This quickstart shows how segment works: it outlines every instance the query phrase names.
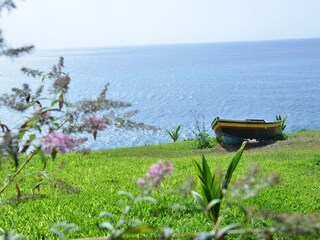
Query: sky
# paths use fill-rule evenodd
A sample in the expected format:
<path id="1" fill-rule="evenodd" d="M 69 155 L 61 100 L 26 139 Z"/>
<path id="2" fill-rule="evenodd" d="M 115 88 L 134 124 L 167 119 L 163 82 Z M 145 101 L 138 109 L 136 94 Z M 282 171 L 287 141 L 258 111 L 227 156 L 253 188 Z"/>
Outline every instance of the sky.
<path id="1" fill-rule="evenodd" d="M 266 40 L 279 39 L 314 38 L 320 38 L 320 0 L 24 0 L 16 0 L 17 8 L 9 13 L 1 14 L 0 23 L 5 38 L 12 48 L 27 44 L 34 44 L 37 49 L 55 49 L 141 45 L 217 42 Z"/>

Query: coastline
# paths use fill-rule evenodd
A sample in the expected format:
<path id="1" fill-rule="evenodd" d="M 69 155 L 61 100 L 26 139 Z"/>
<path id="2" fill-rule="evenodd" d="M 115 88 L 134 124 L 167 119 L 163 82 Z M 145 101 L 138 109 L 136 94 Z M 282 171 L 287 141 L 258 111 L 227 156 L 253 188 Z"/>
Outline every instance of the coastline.
<path id="1" fill-rule="evenodd" d="M 137 150 L 147 148 L 170 148 L 174 149 L 175 144 L 180 144 L 186 147 L 190 147 L 190 149 L 199 150 L 199 152 L 204 151 L 215 151 L 217 147 L 220 153 L 224 153 L 229 150 L 236 151 L 238 147 L 231 147 L 227 150 L 217 143 L 215 137 L 209 137 L 213 144 L 212 148 L 204 149 L 198 149 L 194 146 L 195 139 L 191 139 L 179 140 L 175 143 L 171 141 L 160 143 L 140 146 L 122 147 L 106 149 L 94 149 L 89 152 L 97 152 L 120 151 L 124 151 Z M 290 138 L 293 138 L 297 136 L 301 136 L 305 135 L 310 136 L 315 136 L 320 139 L 320 130 L 303 130 L 298 131 L 294 132 L 285 132 L 286 136 L 288 136 L 288 139 L 282 140 L 277 140 L 265 141 L 252 144 L 250 148 L 254 148 L 259 149 L 260 146 L 262 148 L 268 146 L 272 146 L 273 144 L 284 145 L 289 142 L 290 144 Z"/>
<path id="2" fill-rule="evenodd" d="M 91 99 L 97 95 L 106 83 L 110 81 L 110 88 L 106 98 L 113 100 L 118 100 L 133 103 L 129 111 L 140 110 L 131 120 L 174 130 L 181 123 L 181 139 L 188 139 L 193 137 L 192 131 L 195 126 L 194 115 L 199 115 L 201 121 L 204 116 L 204 122 L 208 129 L 213 119 L 217 116 L 226 119 L 264 119 L 271 122 L 278 115 L 288 116 L 287 132 L 291 132 L 307 128 L 320 129 L 320 121 L 319 108 L 320 96 L 316 91 L 320 88 L 319 73 L 320 39 L 302 40 L 265 41 L 259 42 L 206 44 L 158 46 L 152 46 L 130 49 L 114 49 L 110 51 L 102 51 L 98 49 L 50 52 L 44 51 L 40 54 L 36 53 L 31 56 L 24 56 L 14 61 L 1 61 L 1 67 L 7 71 L 0 73 L 1 91 L 10 92 L 11 88 L 26 82 L 32 85 L 39 83 L 39 79 L 31 79 L 21 75 L 20 68 L 26 65 L 35 69 L 48 70 L 62 54 L 65 58 L 65 68 L 72 78 L 68 99 L 73 102 L 83 99 Z M 110 149 L 134 146 L 140 146 L 170 142 L 170 138 L 166 135 L 165 131 L 154 132 L 129 130 L 123 129 L 117 130 L 112 127 L 98 135 L 99 141 L 93 142 L 89 147 L 93 149 Z M 12 123 L 11 119 L 16 116 L 0 108 L 1 121 L 5 123 Z M 215 135 L 209 130 L 210 137 Z"/>

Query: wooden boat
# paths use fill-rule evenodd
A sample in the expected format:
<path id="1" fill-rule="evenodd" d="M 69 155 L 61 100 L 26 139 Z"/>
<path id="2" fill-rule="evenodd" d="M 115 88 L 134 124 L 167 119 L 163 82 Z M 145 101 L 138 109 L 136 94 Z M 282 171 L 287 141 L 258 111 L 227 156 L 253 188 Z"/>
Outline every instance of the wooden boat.
<path id="1" fill-rule="evenodd" d="M 217 117 L 214 120 L 211 125 L 216 135 L 218 141 L 222 142 L 229 145 L 236 145 L 241 144 L 244 140 L 253 139 L 258 141 L 265 140 L 270 140 L 275 139 L 276 136 L 281 134 L 281 121 L 270 122 L 266 122 L 263 120 L 250 119 L 246 120 L 231 120 L 221 119 Z"/>

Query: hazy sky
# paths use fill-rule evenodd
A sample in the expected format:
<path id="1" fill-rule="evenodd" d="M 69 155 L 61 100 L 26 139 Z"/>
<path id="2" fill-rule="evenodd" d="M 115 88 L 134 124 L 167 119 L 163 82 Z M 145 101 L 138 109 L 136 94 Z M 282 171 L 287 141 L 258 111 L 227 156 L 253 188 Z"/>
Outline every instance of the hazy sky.
<path id="1" fill-rule="evenodd" d="M 320 0 L 29 0 L 21 1 L 17 0 L 18 9 L 14 10 L 9 14 L 3 14 L 0 23 L 5 37 L 12 46 L 19 46 L 23 44 L 35 44 L 37 48 L 63 48 L 96 47 L 128 45 L 210 42 L 237 41 L 320 37 Z"/>

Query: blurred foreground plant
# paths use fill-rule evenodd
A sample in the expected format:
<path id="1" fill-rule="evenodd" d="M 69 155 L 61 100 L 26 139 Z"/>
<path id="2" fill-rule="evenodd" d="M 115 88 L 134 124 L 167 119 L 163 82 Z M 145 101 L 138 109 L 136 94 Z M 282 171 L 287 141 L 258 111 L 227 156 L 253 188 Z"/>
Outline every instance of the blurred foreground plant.
<path id="1" fill-rule="evenodd" d="M 146 202 L 157 203 L 156 199 L 149 196 L 140 195 L 135 197 L 131 193 L 123 191 L 119 191 L 118 194 L 126 197 L 126 199 L 122 199 L 121 204 L 121 214 L 119 218 L 118 218 L 110 212 L 106 211 L 100 213 L 100 218 L 103 218 L 107 217 L 109 221 L 104 222 L 100 224 L 100 227 L 109 231 L 110 233 L 107 239 L 121 239 L 123 235 L 130 234 L 135 234 L 153 232 L 155 228 L 148 224 L 144 223 L 139 219 L 130 215 L 132 209 L 136 206 L 140 206 L 140 202 Z"/>
<path id="2" fill-rule="evenodd" d="M 140 178 L 137 180 L 137 184 L 141 187 L 145 194 L 148 194 L 153 192 L 152 188 L 158 188 L 162 180 L 167 176 L 171 176 L 171 175 L 173 171 L 172 163 L 169 161 L 162 162 L 160 159 L 157 164 L 153 164 L 146 174 L 146 178 Z"/>
<path id="3" fill-rule="evenodd" d="M 94 139 L 96 139 L 98 131 L 103 131 L 110 125 L 122 128 L 156 129 L 155 127 L 132 121 L 129 118 L 138 112 L 136 111 L 129 111 L 122 114 L 117 114 L 116 109 L 131 107 L 130 103 L 119 101 L 114 101 L 106 99 L 106 95 L 109 84 L 106 85 L 96 99 L 92 100 L 81 100 L 77 102 L 72 102 L 68 101 L 68 91 L 70 87 L 71 79 L 69 75 L 64 72 L 64 59 L 60 58 L 58 63 L 52 66 L 52 70 L 47 73 L 42 71 L 26 68 L 22 69 L 23 73 L 34 78 L 38 78 L 40 85 L 36 88 L 32 88 L 26 83 L 20 88 L 15 87 L 10 94 L 3 94 L 0 98 L 0 105 L 24 114 L 25 120 L 21 123 L 17 122 L 18 126 L 10 129 L 9 125 L 0 121 L 0 162 L 12 162 L 16 171 L 10 171 L 5 174 L 9 177 L 0 191 L 0 195 L 10 185 L 35 155 L 39 155 L 43 165 L 43 170 L 46 168 L 48 160 L 46 154 L 51 154 L 53 161 L 57 154 L 72 151 L 80 150 L 80 146 L 87 139 L 78 137 L 75 135 L 84 132 L 92 133 Z"/>
<path id="4" fill-rule="evenodd" d="M 159 160 L 158 163 L 152 165 L 150 169 L 146 172 L 146 177 L 137 179 L 137 184 L 141 190 L 141 194 L 136 197 L 129 192 L 121 191 L 117 194 L 127 197 L 121 201 L 122 205 L 121 214 L 120 218 L 117 219 L 112 213 L 105 211 L 100 214 L 100 217 L 109 217 L 109 222 L 103 222 L 100 227 L 108 230 L 111 232 L 107 239 L 120 239 L 123 235 L 130 234 L 137 234 L 154 232 L 157 229 L 150 225 L 143 222 L 135 217 L 134 216 L 132 220 L 130 217 L 131 210 L 136 206 L 141 207 L 141 202 L 148 202 L 157 203 L 156 199 L 149 195 L 154 193 L 156 189 L 160 189 L 160 185 L 167 176 L 171 176 L 173 169 L 171 161 L 167 161 L 163 162 Z"/>
<path id="5" fill-rule="evenodd" d="M 68 234 L 69 235 L 73 232 L 78 231 L 79 229 L 75 224 L 71 223 L 64 222 L 61 222 L 57 223 L 48 231 L 56 235 L 60 240 L 64 240 L 68 238 Z"/>
<path id="6" fill-rule="evenodd" d="M 7 231 L 0 228 L 0 240 L 15 240 L 24 238 L 24 236 L 23 235 L 11 233 Z"/>
<path id="7" fill-rule="evenodd" d="M 2 31 L 0 27 L 0 57 L 2 56 L 17 57 L 22 55 L 23 54 L 31 52 L 34 48 L 34 46 L 30 45 L 22 46 L 17 48 L 13 48 L 9 47 L 2 35 Z M 0 16 L 3 10 L 7 10 L 9 12 L 17 7 L 13 0 L 1 0 L 0 3 Z"/>

